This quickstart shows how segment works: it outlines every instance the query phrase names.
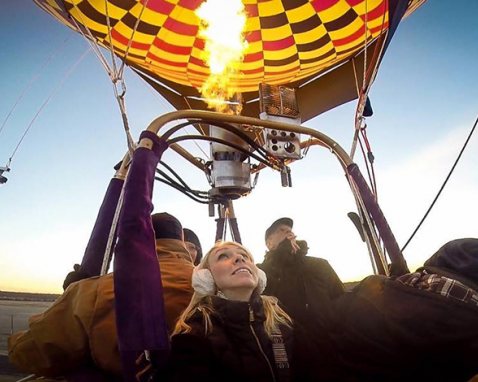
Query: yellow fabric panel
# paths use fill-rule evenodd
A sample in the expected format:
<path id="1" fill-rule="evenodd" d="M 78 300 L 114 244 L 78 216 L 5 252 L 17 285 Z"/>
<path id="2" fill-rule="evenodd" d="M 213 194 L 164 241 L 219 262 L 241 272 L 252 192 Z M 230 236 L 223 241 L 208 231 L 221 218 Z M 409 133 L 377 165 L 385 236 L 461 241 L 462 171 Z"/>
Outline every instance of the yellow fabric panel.
<path id="1" fill-rule="evenodd" d="M 350 36 L 358 31 L 360 31 L 361 35 L 362 40 L 363 39 L 364 33 L 364 24 L 362 20 L 360 19 L 355 19 L 354 21 L 345 28 L 340 29 L 336 31 L 333 31 L 329 32 L 330 37 L 334 40 L 338 39 L 336 40 L 344 39 Z"/>
<path id="2" fill-rule="evenodd" d="M 193 47 L 191 53 L 191 57 L 195 57 L 201 59 L 201 56 L 202 54 L 204 52 L 196 47 Z"/>
<path id="3" fill-rule="evenodd" d="M 244 30 L 245 34 L 252 31 L 256 31 L 261 29 L 260 20 L 258 17 L 248 17 L 246 21 L 246 25 Z"/>
<path id="4" fill-rule="evenodd" d="M 198 72 L 201 72 L 207 74 L 205 75 L 209 75 L 209 69 L 195 64 L 190 62 L 189 64 L 188 62 L 188 69 L 192 69 Z"/>
<path id="5" fill-rule="evenodd" d="M 350 49 L 353 49 L 352 55 L 353 54 L 361 49 L 363 49 L 364 45 L 363 40 L 360 40 L 360 39 L 353 42 L 336 47 L 337 55 L 338 58 L 343 58 L 351 55 Z"/>
<path id="6" fill-rule="evenodd" d="M 380 27 L 384 24 L 387 25 L 388 21 L 388 13 L 384 16 L 386 17 L 380 17 L 373 20 L 367 20 L 367 26 L 369 29 L 373 29 L 379 27 Z M 374 37 L 380 33 L 378 32 L 377 31 L 374 35 Z"/>
<path id="7" fill-rule="evenodd" d="M 141 20 L 149 24 L 154 25 L 163 25 L 166 20 L 168 16 L 158 12 L 153 11 L 147 7 L 143 7 L 142 3 L 137 3 L 130 11 L 131 14 L 137 18 L 141 15 Z"/>
<path id="8" fill-rule="evenodd" d="M 150 52 L 157 57 L 158 57 L 165 60 L 177 63 L 187 63 L 188 61 L 189 56 L 185 55 L 180 55 L 171 53 L 155 47 L 151 47 Z"/>
<path id="9" fill-rule="evenodd" d="M 379 6 L 383 7 L 386 2 L 386 0 L 368 0 L 366 1 L 361 2 L 358 4 L 353 6 L 353 8 L 358 15 L 365 15 L 366 12 L 369 12 Z"/>
<path id="10" fill-rule="evenodd" d="M 294 34 L 294 36 L 296 43 L 300 44 L 304 44 L 313 42 L 318 40 L 324 36 L 328 33 L 324 26 L 322 24 L 318 27 L 302 33 L 298 33 Z"/>
<path id="11" fill-rule="evenodd" d="M 253 70 L 261 68 L 263 68 L 264 65 L 263 60 L 255 60 L 257 61 L 249 62 L 243 62 L 240 67 L 240 71 L 244 71 Z"/>
<path id="12" fill-rule="evenodd" d="M 256 42 L 250 42 L 248 43 L 248 47 L 246 51 L 246 54 L 250 54 L 262 51 L 263 50 L 263 46 L 262 41 L 258 41 Z"/>
<path id="13" fill-rule="evenodd" d="M 337 19 L 344 14 L 351 8 L 349 4 L 344 0 L 339 0 L 339 1 L 330 7 L 320 12 L 320 17 L 323 22 L 326 23 L 333 21 Z"/>
<path id="14" fill-rule="evenodd" d="M 85 15 L 76 7 L 71 10 L 70 9 L 70 14 L 80 23 L 78 24 L 83 24 L 84 26 L 90 30 L 96 31 L 103 34 L 108 34 L 108 29 L 107 25 L 101 24 L 94 21 L 90 19 Z"/>
<path id="15" fill-rule="evenodd" d="M 298 60 L 286 65 L 276 66 L 271 66 L 267 68 L 267 72 L 269 75 L 275 73 L 280 73 L 293 69 L 297 69 L 295 70 L 296 72 L 299 68 L 299 62 Z M 286 74 L 289 75 L 289 74 L 290 73 Z"/>
<path id="16" fill-rule="evenodd" d="M 178 6 L 174 8 L 173 9 L 170 15 L 170 18 L 180 21 L 186 24 L 194 25 L 198 25 L 200 21 L 199 17 L 191 10 Z"/>
<path id="17" fill-rule="evenodd" d="M 307 19 L 314 15 L 316 13 L 313 7 L 310 3 L 306 3 L 299 7 L 289 10 L 286 11 L 289 22 L 293 22 L 296 23 Z"/>
<path id="18" fill-rule="evenodd" d="M 128 11 L 124 9 L 113 4 L 113 3 L 102 0 L 89 0 L 88 3 L 96 10 L 106 16 L 107 15 L 111 18 L 120 20 L 127 12 Z"/>
<path id="19" fill-rule="evenodd" d="M 286 38 L 292 35 L 292 32 L 289 25 L 284 25 L 276 28 L 266 29 L 262 29 L 261 33 L 262 35 L 262 40 L 265 41 L 275 41 L 280 40 L 284 38 Z"/>
<path id="20" fill-rule="evenodd" d="M 271 16 L 276 15 L 279 13 L 285 12 L 281 1 L 277 0 L 270 0 L 272 1 L 258 2 L 256 0 L 259 11 L 259 14 L 263 17 Z"/>
<path id="21" fill-rule="evenodd" d="M 318 49 L 312 51 L 304 52 L 298 52 L 299 56 L 302 60 L 311 59 L 317 58 L 335 49 L 335 48 L 332 42 L 329 42 L 329 43 Z"/>
<path id="22" fill-rule="evenodd" d="M 284 49 L 275 51 L 271 51 L 265 50 L 264 53 L 264 58 L 268 60 L 279 60 L 290 57 L 291 56 L 297 53 L 297 50 L 295 45 L 293 45 L 289 47 Z"/>
<path id="23" fill-rule="evenodd" d="M 195 40 L 195 36 L 189 36 L 182 34 L 176 33 L 165 28 L 162 28 L 159 32 L 157 37 L 160 39 L 165 41 L 173 45 L 185 47 L 186 46 L 192 46 Z"/>
<path id="24" fill-rule="evenodd" d="M 133 30 L 126 25 L 121 21 L 120 21 L 115 25 L 114 30 L 118 31 L 121 35 L 128 39 L 132 39 L 130 38 L 133 37 L 133 41 L 138 43 L 145 44 L 152 44 L 155 39 L 156 36 L 154 35 L 142 33 L 137 30 L 133 32 Z"/>

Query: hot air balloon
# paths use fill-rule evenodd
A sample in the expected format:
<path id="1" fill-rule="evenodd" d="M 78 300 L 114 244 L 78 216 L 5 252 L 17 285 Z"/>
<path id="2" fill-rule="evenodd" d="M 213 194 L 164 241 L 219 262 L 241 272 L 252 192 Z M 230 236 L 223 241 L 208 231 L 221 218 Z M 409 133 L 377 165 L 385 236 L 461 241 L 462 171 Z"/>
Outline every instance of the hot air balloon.
<path id="1" fill-rule="evenodd" d="M 123 193 L 115 188 L 113 205 L 106 199 L 91 241 L 101 239 L 101 245 L 90 244 L 84 263 L 96 264 L 93 273 L 99 274 L 99 264 L 109 262 L 92 260 L 100 251 L 110 255 L 110 247 L 105 241 L 104 226 L 111 227 L 109 244 L 113 243 L 115 234 L 119 231 L 119 246 L 115 254 L 115 272 L 124 282 L 115 286 L 120 345 L 125 361 L 125 371 L 130 379 L 134 374 L 134 359 L 130 356 L 144 350 L 167 350 L 167 335 L 165 331 L 151 329 L 152 322 L 141 318 L 161 316 L 161 297 L 152 292 L 160 270 L 151 269 L 151 259 L 156 255 L 141 240 L 154 240 L 151 230 L 138 234 L 147 224 L 151 207 L 152 185 L 161 154 L 169 146 L 206 174 L 211 188 L 207 191 L 192 190 L 181 178 L 162 175 L 161 180 L 199 201 L 219 208 L 220 221 L 228 218 L 234 228 L 232 200 L 248 194 L 253 188 L 251 175 L 267 166 L 280 172 L 283 186 L 291 186 L 290 163 L 302 159 L 302 150 L 312 145 L 327 147 L 339 160 L 357 202 L 360 229 L 369 247 L 377 273 L 398 275 L 408 270 L 405 261 L 372 191 L 349 154 L 334 140 L 319 132 L 300 125 L 316 116 L 348 101 L 359 98 L 355 130 L 360 126 L 367 102 L 367 95 L 385 51 L 400 21 L 422 4 L 425 0 L 245 0 L 241 2 L 244 23 L 240 30 L 242 38 L 240 54 L 234 64 L 226 70 L 227 82 L 218 82 L 212 94 L 203 92 L 215 72 L 208 52 L 210 40 L 204 32 L 211 24 L 198 10 L 207 2 L 200 0 L 34 0 L 38 5 L 62 23 L 85 36 L 95 48 L 101 47 L 111 52 L 122 61 L 120 70 L 109 73 L 114 83 L 121 79 L 123 65 L 129 66 L 179 111 L 157 117 L 140 137 L 139 147 L 148 150 L 132 150 L 122 164 L 133 158 Z M 197 159 L 179 143 L 191 139 L 211 141 L 209 158 Z M 148 270 L 154 274 L 144 278 L 139 285 L 123 271 L 134 269 L 142 272 Z M 227 106 L 227 113 L 208 111 L 219 94 Z M 197 135 L 179 135 L 183 126 L 192 125 L 199 131 Z M 221 33 L 226 34 L 235 27 L 232 22 L 222 24 Z M 219 50 L 227 51 L 233 40 L 226 40 Z M 142 312 L 143 306 L 158 307 L 154 312 Z M 123 208 L 117 232 L 119 208 Z M 115 214 L 111 210 L 119 199 Z M 236 225 L 236 240 L 241 241 Z"/>

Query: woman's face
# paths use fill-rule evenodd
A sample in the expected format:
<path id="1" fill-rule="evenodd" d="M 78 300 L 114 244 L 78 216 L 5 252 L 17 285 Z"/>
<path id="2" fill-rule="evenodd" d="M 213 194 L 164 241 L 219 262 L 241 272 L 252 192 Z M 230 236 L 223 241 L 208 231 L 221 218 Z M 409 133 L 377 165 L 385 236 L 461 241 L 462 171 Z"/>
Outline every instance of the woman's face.
<path id="1" fill-rule="evenodd" d="M 228 244 L 218 248 L 210 254 L 208 259 L 209 267 L 218 288 L 221 291 L 229 298 L 234 299 L 248 300 L 258 283 L 257 269 L 250 255 L 243 249 L 237 246 Z"/>

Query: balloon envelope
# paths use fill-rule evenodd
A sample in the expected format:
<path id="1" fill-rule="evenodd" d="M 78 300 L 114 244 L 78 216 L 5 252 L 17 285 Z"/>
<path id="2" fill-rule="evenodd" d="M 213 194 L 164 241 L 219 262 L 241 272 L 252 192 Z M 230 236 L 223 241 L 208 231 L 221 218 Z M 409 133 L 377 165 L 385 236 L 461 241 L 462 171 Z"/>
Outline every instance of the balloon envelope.
<path id="1" fill-rule="evenodd" d="M 375 50 L 374 41 L 392 27 L 394 17 L 400 19 L 422 4 L 425 0 L 243 0 L 247 17 L 245 35 L 248 45 L 244 58 L 231 82 L 243 96 L 244 108 L 242 115 L 258 116 L 258 87 L 261 82 L 271 84 L 291 86 L 298 89 L 299 106 L 303 122 L 331 108 L 357 97 L 359 89 L 362 85 L 364 66 L 364 47 L 369 46 L 366 67 L 373 65 L 382 57 Z M 141 75 L 178 109 L 206 109 L 198 89 L 210 75 L 209 66 L 202 60 L 205 42 L 198 32 L 201 19 L 194 13 L 204 0 L 34 0 L 38 5 L 62 22 L 76 30 L 81 29 L 99 44 L 110 49 Z"/>

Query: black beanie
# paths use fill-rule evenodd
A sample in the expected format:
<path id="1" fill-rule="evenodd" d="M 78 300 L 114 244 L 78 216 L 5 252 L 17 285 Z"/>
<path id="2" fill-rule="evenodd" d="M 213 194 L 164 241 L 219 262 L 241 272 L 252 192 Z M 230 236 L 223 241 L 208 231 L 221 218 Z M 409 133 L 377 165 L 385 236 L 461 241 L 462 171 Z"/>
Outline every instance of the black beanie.
<path id="1" fill-rule="evenodd" d="M 197 251 L 197 255 L 195 263 L 195 265 L 199 264 L 199 263 L 202 258 L 202 248 L 199 239 L 195 233 L 191 230 L 187 228 L 183 228 L 184 236 L 184 241 L 193 243 L 196 247 Z"/>
<path id="2" fill-rule="evenodd" d="M 478 239 L 474 238 L 464 238 L 450 241 L 444 245 L 432 256 L 424 263 L 424 267 L 432 267 L 453 273 L 454 274 L 465 278 L 478 285 Z"/>
<path id="3" fill-rule="evenodd" d="M 182 226 L 178 219 L 171 215 L 163 212 L 164 213 L 156 213 L 151 216 L 153 228 L 155 233 L 155 239 L 170 239 L 183 240 L 183 233 Z"/>

